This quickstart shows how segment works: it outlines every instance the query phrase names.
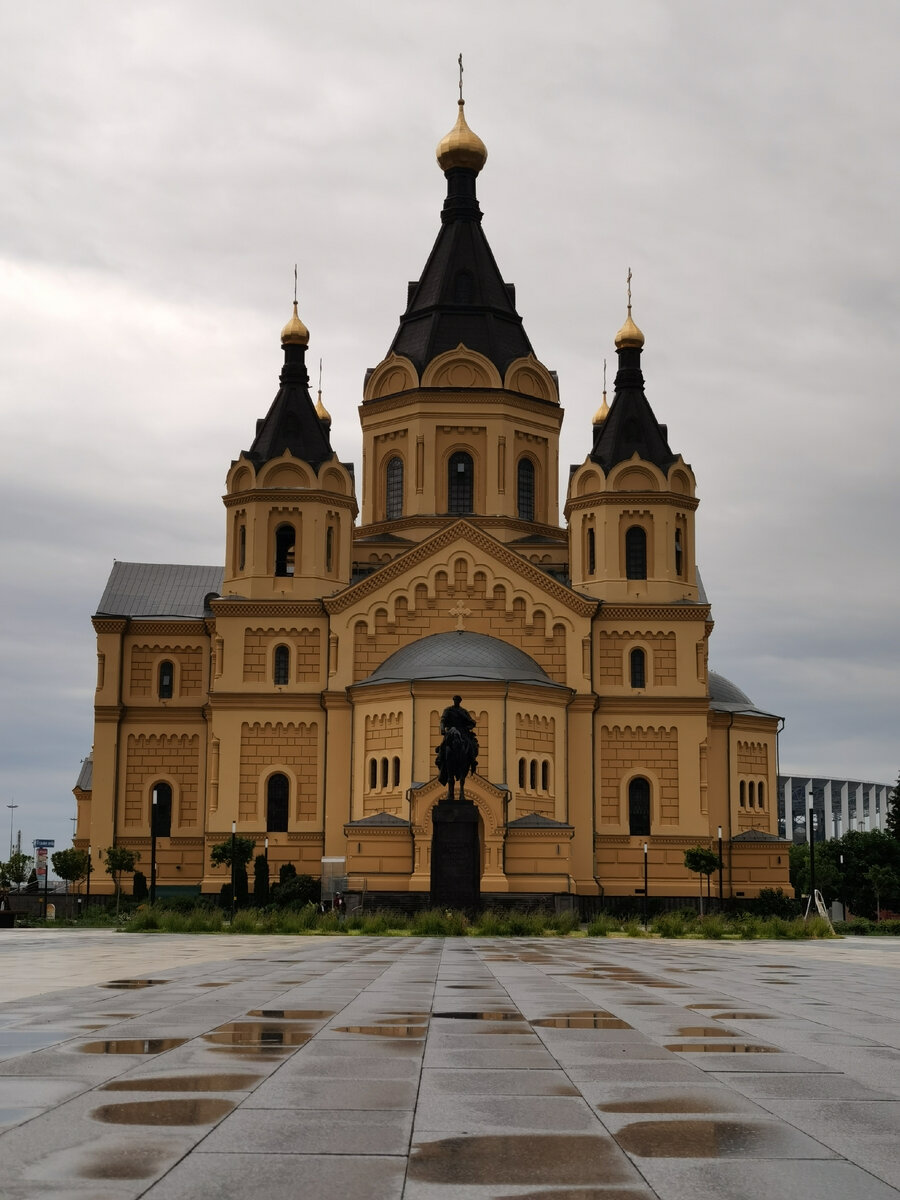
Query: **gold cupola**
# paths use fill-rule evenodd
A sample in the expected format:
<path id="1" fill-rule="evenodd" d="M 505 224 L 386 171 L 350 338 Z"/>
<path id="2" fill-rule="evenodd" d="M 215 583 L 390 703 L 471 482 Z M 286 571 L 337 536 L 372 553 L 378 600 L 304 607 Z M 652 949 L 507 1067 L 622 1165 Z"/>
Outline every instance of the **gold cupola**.
<path id="1" fill-rule="evenodd" d="M 627 277 L 627 315 L 626 320 L 615 336 L 615 345 L 617 349 L 630 348 L 641 349 L 644 344 L 644 336 L 633 320 L 632 315 L 631 288 L 632 273 L 629 267 Z"/>
<path id="2" fill-rule="evenodd" d="M 609 409 L 606 390 L 604 390 L 601 405 L 594 415 L 592 423 L 595 426 L 599 425 L 606 421 L 609 414 Z"/>
<path id="3" fill-rule="evenodd" d="M 298 345 L 307 346 L 309 342 L 309 331 L 298 315 L 298 304 L 296 299 L 293 303 L 293 314 L 281 331 L 281 345 Z"/>
<path id="4" fill-rule="evenodd" d="M 459 111 L 456 123 L 452 130 L 445 135 L 438 144 L 436 152 L 437 161 L 444 172 L 456 167 L 468 168 L 478 173 L 483 167 L 487 158 L 487 150 L 483 141 L 471 130 L 466 121 L 464 113 L 465 102 L 461 97 L 458 102 Z"/>
<path id="5" fill-rule="evenodd" d="M 332 419 L 330 414 L 322 402 L 322 392 L 319 388 L 317 395 L 317 400 L 315 408 L 318 419 L 324 423 L 331 424 Z"/>

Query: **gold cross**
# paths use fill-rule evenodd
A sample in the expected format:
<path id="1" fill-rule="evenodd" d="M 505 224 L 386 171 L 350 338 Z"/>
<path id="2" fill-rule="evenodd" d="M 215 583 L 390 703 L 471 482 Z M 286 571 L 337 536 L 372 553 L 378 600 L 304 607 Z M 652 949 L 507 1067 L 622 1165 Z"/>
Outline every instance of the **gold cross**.
<path id="1" fill-rule="evenodd" d="M 460 102 L 463 102 L 463 57 L 461 52 L 458 57 L 459 73 L 459 94 Z"/>
<path id="2" fill-rule="evenodd" d="M 471 615 L 471 610 L 467 607 L 463 606 L 462 600 L 458 600 L 456 606 L 449 610 L 450 616 L 457 616 L 457 623 L 456 627 L 457 631 L 464 631 L 463 618 Z"/>

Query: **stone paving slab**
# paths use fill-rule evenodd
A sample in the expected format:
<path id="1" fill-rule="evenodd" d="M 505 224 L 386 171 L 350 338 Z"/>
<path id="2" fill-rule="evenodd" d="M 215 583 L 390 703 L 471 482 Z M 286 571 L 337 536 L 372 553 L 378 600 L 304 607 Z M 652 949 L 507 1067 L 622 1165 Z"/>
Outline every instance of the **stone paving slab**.
<path id="1" fill-rule="evenodd" d="M 7 931 L 0 939 L 0 1192 L 5 1200 L 171 1200 L 265 1196 L 267 1200 L 333 1193 L 347 1200 L 637 1200 L 900 1200 L 900 1014 L 897 1003 L 900 939 L 778 944 L 561 939 L 397 939 L 136 935 L 61 931 Z"/>

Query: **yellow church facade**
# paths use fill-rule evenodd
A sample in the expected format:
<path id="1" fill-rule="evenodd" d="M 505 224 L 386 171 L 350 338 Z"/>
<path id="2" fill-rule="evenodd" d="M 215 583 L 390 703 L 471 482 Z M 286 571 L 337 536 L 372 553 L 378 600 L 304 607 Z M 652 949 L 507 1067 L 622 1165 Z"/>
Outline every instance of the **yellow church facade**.
<path id="1" fill-rule="evenodd" d="M 694 897 L 698 880 L 683 868 L 684 850 L 699 844 L 723 851 L 724 898 L 751 898 L 763 887 L 787 885 L 789 845 L 777 837 L 777 717 L 758 709 L 739 689 L 707 667 L 712 615 L 694 560 L 697 495 L 693 471 L 669 443 L 645 396 L 642 334 L 629 313 L 615 340 L 618 364 L 612 404 L 604 400 L 585 436 L 586 458 L 571 471 L 560 521 L 559 434 L 563 416 L 555 374 L 537 357 L 485 237 L 475 184 L 488 152 L 467 125 L 461 100 L 457 124 L 437 148 L 447 187 L 438 236 L 384 360 L 366 375 L 361 407 L 362 479 L 331 448 L 329 413 L 311 398 L 306 362 L 309 334 L 296 308 L 281 334 L 284 358 L 278 395 L 226 475 L 224 560 L 215 567 L 116 562 L 93 621 L 99 650 L 92 768 L 79 778 L 77 845 L 93 851 L 95 891 L 110 887 L 97 856 L 113 843 L 137 850 L 147 874 L 155 802 L 158 887 L 217 893 L 226 878 L 210 861 L 210 848 L 236 831 L 266 849 L 272 874 L 289 862 L 301 873 L 346 878 L 346 889 L 388 902 L 427 903 L 431 876 L 432 808 L 446 793 L 434 767 L 442 711 L 456 694 L 475 722 L 479 765 L 464 787 L 477 808 L 482 897 L 619 899 L 649 897 Z"/>

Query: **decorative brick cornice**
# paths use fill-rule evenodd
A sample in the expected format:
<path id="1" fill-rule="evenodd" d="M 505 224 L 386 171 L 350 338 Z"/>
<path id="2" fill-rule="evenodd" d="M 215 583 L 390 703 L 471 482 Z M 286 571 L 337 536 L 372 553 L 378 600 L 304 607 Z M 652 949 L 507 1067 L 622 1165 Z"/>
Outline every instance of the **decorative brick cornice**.
<path id="1" fill-rule="evenodd" d="M 123 617 L 105 617 L 93 616 L 92 621 L 93 627 L 98 634 L 103 633 L 124 633 L 128 625 L 128 619 Z"/>
<path id="2" fill-rule="evenodd" d="M 707 836 L 686 836 L 653 834 L 649 835 L 621 835 L 605 834 L 597 832 L 594 836 L 594 846 L 605 845 L 631 846 L 639 851 L 645 841 L 650 849 L 661 846 L 693 847 L 706 845 L 711 848 L 715 848 L 718 839 Z"/>
<path id="3" fill-rule="evenodd" d="M 566 501 L 564 512 L 566 516 L 575 511 L 602 506 L 614 506 L 629 508 L 639 505 L 663 505 L 695 511 L 699 505 L 699 498 L 671 492 L 634 492 L 610 491 L 572 498 Z"/>
<path id="4" fill-rule="evenodd" d="M 217 619 L 234 616 L 267 618 L 276 617 L 315 617 L 328 618 L 321 600 L 294 601 L 283 599 L 275 600 L 225 596 L 210 602 Z"/>
<path id="5" fill-rule="evenodd" d="M 536 533 L 547 538 L 548 542 L 557 543 L 562 550 L 568 547 L 568 532 L 558 526 L 535 522 L 526 522 L 518 518 L 497 516 L 479 516 L 472 514 L 466 518 L 466 523 L 481 529 L 501 528 L 520 531 L 523 536 L 530 536 Z M 450 526 L 459 523 L 460 517 L 435 514 L 431 516 L 412 516 L 391 521 L 382 521 L 358 527 L 353 531 L 354 544 L 362 540 L 405 531 L 431 528 L 436 524 Z M 529 549 L 536 544 L 530 544 Z"/>
<path id="6" fill-rule="evenodd" d="M 312 685 L 310 690 L 303 692 L 299 691 L 267 692 L 250 690 L 239 692 L 212 692 L 209 697 L 209 711 L 244 709 L 250 714 L 259 709 L 285 709 L 314 714 L 321 712 L 321 686 Z M 285 685 L 285 688 L 298 685 Z"/>
<path id="7" fill-rule="evenodd" d="M 403 839 L 408 842 L 413 832 L 413 826 L 368 826 L 360 827 L 346 822 L 343 826 L 345 837 L 349 840 L 363 841 L 373 836 Z"/>
<path id="8" fill-rule="evenodd" d="M 252 503 L 265 503 L 281 508 L 293 507 L 311 501 L 349 509 L 354 516 L 359 509 L 354 495 L 307 488 L 296 488 L 251 490 L 233 494 L 225 494 L 222 498 L 226 508 L 245 506 Z"/>
<path id="9" fill-rule="evenodd" d="M 208 636 L 206 628 L 206 622 L 202 619 L 190 619 L 175 621 L 160 620 L 156 618 L 143 618 L 138 616 L 130 619 L 128 633 L 135 636 L 172 637 L 183 637 L 187 635 L 193 635 L 206 640 Z"/>
<path id="10" fill-rule="evenodd" d="M 599 602 L 585 598 L 559 583 L 502 543 L 466 520 L 459 520 L 415 546 L 358 583 L 322 601 L 330 614 L 342 612 L 374 593 L 382 591 L 386 585 L 400 576 L 433 558 L 445 561 L 446 553 L 455 542 L 467 542 L 502 565 L 506 570 L 528 581 L 533 587 L 582 618 L 590 618 L 598 610 Z"/>
<path id="11" fill-rule="evenodd" d="M 560 839 L 573 840 L 575 833 L 574 827 L 536 828 L 537 827 L 518 828 L 507 825 L 505 832 L 506 838 L 511 841 L 530 840 L 541 840 L 554 841 Z"/>
<path id="12" fill-rule="evenodd" d="M 621 620 L 645 622 L 650 621 L 709 621 L 711 607 L 707 604 L 673 604 L 669 605 L 626 603 L 604 603 L 599 615 L 602 620 Z"/>
<path id="13" fill-rule="evenodd" d="M 442 415 L 435 398 L 442 396 L 452 397 L 452 406 L 474 407 L 480 409 L 509 406 L 546 417 L 551 414 L 556 418 L 556 423 L 561 424 L 563 411 L 557 399 L 550 400 L 534 397 L 500 388 L 489 388 L 484 386 L 473 388 L 457 388 L 441 386 L 432 388 L 417 387 L 383 397 L 365 399 L 359 408 L 361 415 L 371 416 L 408 408 L 418 399 L 430 409 L 435 409 L 432 415 L 437 424 L 452 423 L 451 419 Z"/>

